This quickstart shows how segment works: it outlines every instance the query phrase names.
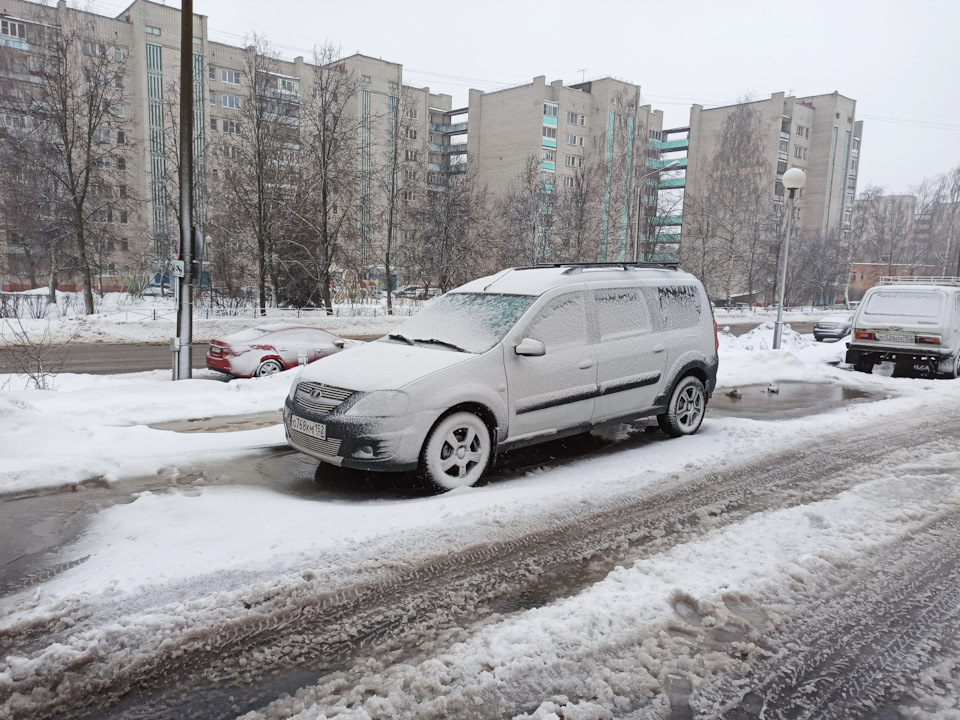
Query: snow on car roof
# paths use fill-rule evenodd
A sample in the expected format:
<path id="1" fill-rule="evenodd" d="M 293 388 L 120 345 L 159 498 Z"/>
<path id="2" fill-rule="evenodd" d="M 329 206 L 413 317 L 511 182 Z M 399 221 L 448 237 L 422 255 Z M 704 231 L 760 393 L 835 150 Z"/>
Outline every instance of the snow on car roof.
<path id="1" fill-rule="evenodd" d="M 456 289 L 457 292 L 485 292 L 506 294 L 538 296 L 551 289 L 568 284 L 574 284 L 591 281 L 658 280 L 666 278 L 677 281 L 688 281 L 694 279 L 691 275 L 679 269 L 643 267 L 628 264 L 620 265 L 611 265 L 572 264 L 553 266 L 510 268 L 499 273 L 472 281 Z"/>

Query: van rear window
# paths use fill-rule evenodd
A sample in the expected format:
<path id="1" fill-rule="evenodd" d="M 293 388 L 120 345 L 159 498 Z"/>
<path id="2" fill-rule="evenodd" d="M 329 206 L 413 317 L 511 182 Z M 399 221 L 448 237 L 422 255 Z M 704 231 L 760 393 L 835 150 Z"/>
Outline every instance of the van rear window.
<path id="1" fill-rule="evenodd" d="M 877 291 L 870 296 L 863 310 L 866 315 L 877 315 L 938 318 L 942 312 L 944 297 L 942 293 L 935 291 Z"/>

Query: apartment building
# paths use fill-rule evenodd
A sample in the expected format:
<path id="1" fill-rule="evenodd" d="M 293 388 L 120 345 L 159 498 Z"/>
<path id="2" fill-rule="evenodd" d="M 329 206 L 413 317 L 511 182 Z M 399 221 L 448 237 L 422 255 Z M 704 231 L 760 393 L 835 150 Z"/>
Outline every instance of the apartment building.
<path id="1" fill-rule="evenodd" d="M 123 212 L 123 242 L 111 242 L 108 270 L 114 289 L 124 285 L 124 276 L 175 256 L 180 228 L 176 216 L 178 188 L 176 165 L 176 123 L 179 97 L 181 14 L 179 9 L 146 0 L 136 0 L 115 18 L 70 8 L 61 0 L 54 7 L 24 0 L 6 0 L 1 12 L 0 57 L 23 57 L 22 66 L 42 52 L 42 33 L 76 27 L 100 52 L 115 53 L 122 75 L 123 100 L 120 136 L 127 152 L 122 168 L 115 168 L 114 191 L 129 199 L 130 207 Z M 437 135 L 436 154 L 441 158 L 458 158 L 448 147 L 459 132 L 443 119 L 452 109 L 450 96 L 430 93 L 429 89 L 404 86 L 401 64 L 359 54 L 336 59 L 335 68 L 357 82 L 344 112 L 357 119 L 360 128 L 356 162 L 359 168 L 361 201 L 356 235 L 358 263 L 375 263 L 385 230 L 376 215 L 383 205 L 383 187 L 376 182 L 376 173 L 387 167 L 397 140 L 390 137 L 392 118 L 403 113 L 402 146 L 399 171 L 407 196 L 426 189 L 428 181 L 449 170 L 449 162 L 430 163 L 434 150 L 430 134 Z M 208 17 L 195 14 L 193 26 L 194 119 L 198 223 L 203 224 L 224 197 L 219 184 L 231 139 L 245 132 L 244 107 L 254 92 L 271 96 L 274 121 L 289 126 L 289 160 L 296 163 L 302 111 L 306 112 L 311 93 L 316 100 L 315 58 L 255 62 L 256 49 L 216 43 L 208 38 Z M 20 252 L 25 241 L 9 217 L 0 221 L 0 286 L 19 289 L 38 281 L 34 273 L 27 273 Z M 0 82 L 30 82 L 30 77 L 16 78 L 0 63 Z M 111 213 L 111 223 L 120 224 L 120 211 Z M 251 73 L 258 74 L 256 90 Z"/>
<path id="2" fill-rule="evenodd" d="M 780 180 L 787 168 L 796 167 L 805 171 L 806 180 L 795 201 L 796 214 L 794 230 L 802 233 L 835 231 L 841 233 L 849 231 L 856 188 L 862 125 L 855 117 L 856 101 L 837 93 L 798 97 L 781 93 L 773 93 L 768 99 L 735 105 L 705 109 L 700 105 L 693 105 L 690 112 L 689 141 L 686 191 L 688 195 L 700 193 L 708 181 L 707 167 L 718 148 L 718 134 L 732 113 L 745 108 L 758 113 L 764 160 L 764 186 L 769 188 L 771 208 L 782 211 L 785 194 Z"/>
<path id="3" fill-rule="evenodd" d="M 660 152 L 650 147 L 650 139 L 662 129 L 662 112 L 641 104 L 639 86 L 609 77 L 566 86 L 560 79 L 547 84 L 545 76 L 537 76 L 531 83 L 494 92 L 470 91 L 468 141 L 469 161 L 475 164 L 479 181 L 487 186 L 494 198 L 505 198 L 533 157 L 539 164 L 542 188 L 556 194 L 575 189 L 578 182 L 585 182 L 584 172 L 588 167 L 596 170 L 596 196 L 599 207 L 599 238 L 596 261 L 630 260 L 643 225 L 639 216 L 655 212 L 656 193 L 641 185 L 648 168 L 655 168 Z M 549 233 L 550 227 L 541 227 L 540 232 Z"/>

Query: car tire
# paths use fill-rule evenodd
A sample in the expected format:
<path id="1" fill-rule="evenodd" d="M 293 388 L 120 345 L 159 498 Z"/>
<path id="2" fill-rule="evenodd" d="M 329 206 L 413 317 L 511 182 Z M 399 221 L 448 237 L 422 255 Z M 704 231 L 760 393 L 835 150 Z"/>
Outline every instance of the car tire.
<path id="1" fill-rule="evenodd" d="M 691 374 L 681 379 L 674 388 L 670 398 L 666 412 L 657 416 L 658 425 L 664 433 L 672 437 L 677 437 L 694 434 L 699 428 L 702 423 L 705 413 L 707 401 L 705 390 L 702 382 L 696 377 Z"/>
<path id="2" fill-rule="evenodd" d="M 272 359 L 267 359 L 259 365 L 255 373 L 255 377 L 262 377 L 274 374 L 283 371 L 284 367 L 278 360 Z"/>
<path id="3" fill-rule="evenodd" d="M 421 451 L 420 464 L 422 477 L 438 491 L 442 492 L 475 485 L 485 473 L 492 455 L 492 444 L 490 430 L 481 418 L 470 412 L 455 412 L 440 419 L 433 428 Z"/>

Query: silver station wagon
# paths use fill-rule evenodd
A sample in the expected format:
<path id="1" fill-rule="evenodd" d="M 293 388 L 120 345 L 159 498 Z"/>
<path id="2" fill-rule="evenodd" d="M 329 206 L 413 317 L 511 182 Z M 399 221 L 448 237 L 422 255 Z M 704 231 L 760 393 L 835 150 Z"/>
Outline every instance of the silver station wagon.
<path id="1" fill-rule="evenodd" d="M 286 434 L 291 446 L 326 463 L 367 470 L 418 471 L 440 491 L 476 484 L 501 451 L 589 431 L 596 426 L 656 415 L 661 429 L 673 437 L 697 432 L 715 386 L 718 365 L 716 327 L 704 288 L 695 277 L 669 265 L 620 264 L 568 264 L 511 269 L 470 282 L 434 300 L 384 338 L 352 348 L 303 369 L 292 386 L 283 411 Z"/>

